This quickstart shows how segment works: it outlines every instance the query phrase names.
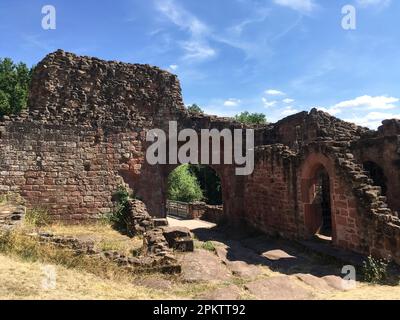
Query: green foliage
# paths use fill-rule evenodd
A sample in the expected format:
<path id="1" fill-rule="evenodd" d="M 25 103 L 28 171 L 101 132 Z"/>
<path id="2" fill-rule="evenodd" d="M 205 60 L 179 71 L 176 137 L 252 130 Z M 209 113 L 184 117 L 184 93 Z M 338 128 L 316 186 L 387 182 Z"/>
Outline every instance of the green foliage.
<path id="1" fill-rule="evenodd" d="M 211 241 L 207 241 L 202 244 L 202 248 L 205 250 L 213 252 L 217 251 L 216 250 L 214 243 Z"/>
<path id="2" fill-rule="evenodd" d="M 363 262 L 363 270 L 364 280 L 371 283 L 379 283 L 383 281 L 387 278 L 387 270 L 388 264 L 386 261 L 379 259 L 375 259 L 371 256 L 369 256 L 367 260 Z"/>
<path id="3" fill-rule="evenodd" d="M 261 113 L 250 113 L 247 111 L 245 111 L 235 116 L 235 120 L 244 124 L 254 124 L 259 125 L 268 123 L 267 122 L 266 115 Z"/>
<path id="4" fill-rule="evenodd" d="M 201 201 L 204 197 L 203 198 L 203 193 L 195 175 L 190 171 L 190 167 L 186 164 L 187 165 L 182 165 L 177 168 L 169 175 L 168 182 L 168 199 L 176 201 L 189 202 Z"/>
<path id="5" fill-rule="evenodd" d="M 215 171 L 210 166 L 204 165 L 190 165 L 190 170 L 196 177 L 200 185 L 204 195 L 204 200 L 207 204 L 214 205 L 222 205 L 222 190 L 221 181 L 219 177 Z"/>
<path id="6" fill-rule="evenodd" d="M 0 59 L 0 116 L 14 114 L 18 113 L 27 106 L 28 92 L 33 69 L 29 69 L 24 63 L 14 64 L 12 60 L 8 58 Z"/>
<path id="7" fill-rule="evenodd" d="M 192 105 L 188 107 L 188 111 L 193 114 L 204 114 L 204 111 L 196 104 L 192 104 Z"/>
<path id="8" fill-rule="evenodd" d="M 35 208 L 27 210 L 25 217 L 25 223 L 28 225 L 35 227 L 39 227 L 48 226 L 51 222 L 51 220 L 47 210 L 42 208 Z"/>
<path id="9" fill-rule="evenodd" d="M 125 233 L 129 233 L 128 222 L 128 202 L 131 198 L 131 197 L 128 191 L 125 187 L 121 185 L 113 195 L 113 199 L 115 203 L 115 210 L 105 218 L 109 221 L 114 228 L 121 231 Z"/>

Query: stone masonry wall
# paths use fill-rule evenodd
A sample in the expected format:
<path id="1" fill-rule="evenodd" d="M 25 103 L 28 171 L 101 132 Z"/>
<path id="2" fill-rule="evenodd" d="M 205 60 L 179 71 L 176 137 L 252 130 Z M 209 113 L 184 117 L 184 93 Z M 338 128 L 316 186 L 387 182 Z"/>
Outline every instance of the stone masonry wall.
<path id="1" fill-rule="evenodd" d="M 164 217 L 168 175 L 177 165 L 148 165 L 145 160 L 146 142 L 146 131 L 155 128 L 167 130 L 169 121 L 176 120 L 181 128 L 206 129 L 245 128 L 245 126 L 230 119 L 204 115 L 191 115 L 185 110 L 177 77 L 156 67 L 100 60 L 95 58 L 77 56 L 60 50 L 47 56 L 35 69 L 29 99 L 29 110 L 17 116 L 0 118 L 0 193 L 19 192 L 30 206 L 46 207 L 55 219 L 74 222 L 93 219 L 113 209 L 112 196 L 122 182 L 129 185 L 135 195 L 145 203 L 151 215 Z M 231 165 L 213 166 L 221 179 L 224 207 L 224 218 L 233 223 L 248 223 L 266 233 L 293 239 L 311 238 L 310 215 L 313 215 L 309 190 L 318 166 L 323 166 L 329 174 L 331 191 L 333 234 L 334 245 L 361 253 L 393 258 L 400 263 L 400 221 L 394 210 L 399 207 L 400 191 L 399 149 L 400 126 L 397 120 L 388 121 L 376 132 L 345 122 L 315 109 L 310 112 L 303 112 L 284 119 L 275 124 L 255 127 L 256 151 L 255 171 L 252 175 L 245 177 L 235 175 L 235 167 Z M 362 161 L 375 161 L 383 168 L 388 178 L 388 199 L 382 196 L 380 188 L 376 186 L 362 166 Z"/>

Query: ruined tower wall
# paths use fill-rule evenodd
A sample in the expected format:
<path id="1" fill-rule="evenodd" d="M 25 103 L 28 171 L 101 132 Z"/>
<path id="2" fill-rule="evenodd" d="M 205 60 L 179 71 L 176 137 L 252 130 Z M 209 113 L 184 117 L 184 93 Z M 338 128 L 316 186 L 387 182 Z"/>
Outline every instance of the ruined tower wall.
<path id="1" fill-rule="evenodd" d="M 390 208 L 395 211 L 400 212 L 400 120 L 386 120 L 377 132 L 368 135 L 364 135 L 361 139 L 352 144 L 352 151 L 360 163 L 372 162 L 378 166 L 383 172 L 384 180 L 387 190 L 387 201 Z"/>
<path id="2" fill-rule="evenodd" d="M 29 112 L 11 118 L 5 117 L 0 123 L 0 192 L 20 192 L 30 206 L 40 206 L 48 209 L 55 218 L 63 220 L 75 220 L 95 218 L 101 213 L 109 212 L 112 208 L 112 196 L 120 184 L 127 182 L 137 196 L 147 201 L 150 210 L 154 209 L 153 215 L 159 215 L 157 204 L 161 198 L 160 190 L 151 187 L 159 182 L 157 171 L 146 167 L 145 158 L 145 134 L 147 130 L 154 128 L 166 129 L 169 120 L 179 120 L 188 116 L 184 111 L 179 82 L 175 76 L 157 68 L 144 65 L 134 65 L 102 61 L 94 58 L 80 57 L 60 51 L 49 55 L 35 68 L 29 100 Z"/>
<path id="3" fill-rule="evenodd" d="M 122 133 L 105 136 L 96 131 L 81 128 L 81 127 L 45 125 L 39 123 L 17 122 L 6 122 L 0 124 L 2 135 L 0 142 L 0 192 L 19 192 L 27 202 L 29 206 L 48 209 L 54 219 L 65 220 L 86 220 L 96 218 L 99 214 L 109 212 L 112 207 L 111 196 L 123 182 L 122 173 L 124 169 L 140 172 L 142 159 L 142 147 L 137 133 Z"/>

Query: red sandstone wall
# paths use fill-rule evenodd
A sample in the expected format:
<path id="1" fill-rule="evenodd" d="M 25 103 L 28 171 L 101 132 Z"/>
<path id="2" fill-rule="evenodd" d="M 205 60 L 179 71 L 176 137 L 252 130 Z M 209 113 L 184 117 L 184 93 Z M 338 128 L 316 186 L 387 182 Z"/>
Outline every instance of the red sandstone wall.
<path id="1" fill-rule="evenodd" d="M 143 150 L 135 132 L 100 137 L 98 132 L 76 128 L 57 126 L 41 126 L 36 124 L 16 123 L 1 123 L 3 133 L 0 142 L 0 162 L 1 166 L 0 177 L 0 192 L 20 192 L 30 206 L 38 206 L 49 209 L 55 219 L 72 220 L 92 219 L 103 213 L 109 212 L 112 208 L 111 198 L 118 186 L 124 182 L 119 172 L 130 165 L 133 169 L 139 170 Z"/>
<path id="2" fill-rule="evenodd" d="M 243 188 L 244 192 L 245 209 L 243 218 L 252 226 L 270 235 L 279 235 L 288 238 L 293 238 L 297 237 L 303 228 L 302 223 L 298 220 L 297 203 L 296 199 L 297 195 L 296 189 L 295 172 L 293 172 L 293 164 L 284 159 L 280 154 L 284 148 L 283 146 L 270 146 L 258 151 L 258 160 L 256 164 L 254 172 L 251 176 L 247 177 Z"/>

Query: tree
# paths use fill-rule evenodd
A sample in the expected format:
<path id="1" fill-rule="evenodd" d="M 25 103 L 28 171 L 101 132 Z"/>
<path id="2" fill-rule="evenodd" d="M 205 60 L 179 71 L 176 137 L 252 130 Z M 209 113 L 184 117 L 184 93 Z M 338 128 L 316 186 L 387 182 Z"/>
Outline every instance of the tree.
<path id="1" fill-rule="evenodd" d="M 247 111 L 245 111 L 235 116 L 235 120 L 244 124 L 254 124 L 259 125 L 268 123 L 267 122 L 266 115 L 261 113 L 250 113 Z"/>
<path id="2" fill-rule="evenodd" d="M 8 58 L 0 59 L 0 116 L 14 114 L 18 113 L 27 106 L 28 92 L 33 69 L 29 69 L 24 63 L 14 64 L 12 60 Z"/>
<path id="3" fill-rule="evenodd" d="M 197 104 L 193 104 L 187 108 L 189 112 L 189 113 L 197 115 L 200 114 L 204 114 L 204 112 Z"/>
<path id="4" fill-rule="evenodd" d="M 222 205 L 222 190 L 221 181 L 217 173 L 210 166 L 206 165 L 190 165 L 190 170 L 196 177 L 203 191 L 204 196 L 204 200 L 207 204 L 214 205 Z"/>
<path id="5" fill-rule="evenodd" d="M 168 199 L 176 201 L 189 202 L 201 201 L 204 197 L 199 183 L 195 175 L 191 173 L 189 165 L 185 164 L 180 166 L 170 173 L 168 180 Z"/>

